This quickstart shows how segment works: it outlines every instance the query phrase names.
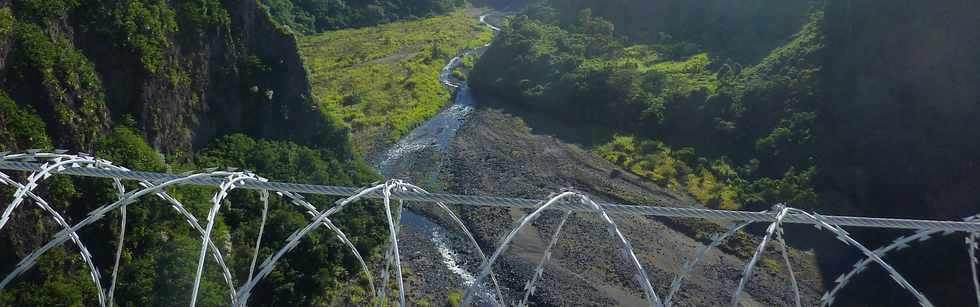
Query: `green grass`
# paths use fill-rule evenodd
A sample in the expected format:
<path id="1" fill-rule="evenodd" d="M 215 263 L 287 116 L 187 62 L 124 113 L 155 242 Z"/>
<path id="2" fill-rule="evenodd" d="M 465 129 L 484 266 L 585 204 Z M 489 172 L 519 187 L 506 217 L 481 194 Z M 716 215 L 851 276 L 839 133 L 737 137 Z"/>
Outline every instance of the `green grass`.
<path id="1" fill-rule="evenodd" d="M 334 31 L 300 38 L 300 49 L 306 68 L 309 72 L 313 93 L 323 105 L 325 116 L 336 117 L 352 127 L 355 150 L 361 153 L 370 152 L 376 145 L 392 142 L 418 124 L 436 113 L 449 99 L 451 93 L 439 83 L 438 76 L 442 67 L 454 56 L 464 50 L 487 43 L 492 38 L 492 32 L 479 24 L 476 19 L 461 12 L 449 15 L 410 21 L 397 22 L 375 27 Z"/>

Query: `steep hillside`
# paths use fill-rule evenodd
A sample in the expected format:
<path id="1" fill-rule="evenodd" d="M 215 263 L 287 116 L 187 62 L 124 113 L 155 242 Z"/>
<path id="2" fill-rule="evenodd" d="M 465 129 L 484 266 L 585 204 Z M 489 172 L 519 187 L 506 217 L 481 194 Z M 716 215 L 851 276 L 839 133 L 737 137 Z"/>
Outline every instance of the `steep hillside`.
<path id="1" fill-rule="evenodd" d="M 0 151 L 16 151 L 31 148 L 59 148 L 88 152 L 130 168 L 149 171 L 176 171 L 228 166 L 241 167 L 275 179 L 359 186 L 378 177 L 350 151 L 348 127 L 323 115 L 313 99 L 294 36 L 276 23 L 256 1 L 200 0 L 172 2 L 157 0 L 97 1 L 49 0 L 41 1 L 0 1 Z M 162 201 L 149 199 L 129 206 L 127 233 L 114 302 L 123 306 L 169 306 L 188 302 L 199 241 L 191 228 Z M 302 246 L 271 277 L 256 288 L 256 303 L 278 305 L 356 304 L 364 302 L 366 288 L 346 253 L 326 233 L 313 235 L 322 244 Z M 89 273 L 74 249 L 67 247 L 54 249 L 0 293 L 1 306 L 92 306 L 98 304 Z M 219 213 L 213 236 L 223 251 L 236 280 L 246 278 L 261 205 L 255 193 L 233 195 L 234 208 Z M 18 209 L 0 235 L 0 271 L 9 272 L 20 258 L 45 243 L 59 229 L 41 210 L 28 203 Z M 116 199 L 116 193 L 108 181 L 55 176 L 36 191 L 74 223 L 92 209 Z M 116 212 L 103 223 L 85 229 L 82 234 L 103 276 L 110 276 L 119 218 Z M 383 243 L 375 214 L 356 209 L 348 213 L 348 230 L 363 255 L 378 257 L 377 247 Z M 208 265 L 197 302 L 202 306 L 228 306 L 227 290 L 215 265 Z M 285 227 L 266 231 L 267 236 L 279 241 L 304 222 L 305 216 L 275 199 L 269 216 Z M 201 221 L 206 214 L 213 188 L 182 188 L 171 192 Z M 334 201 L 328 198 L 311 198 L 313 204 L 321 208 Z M 12 190 L 4 185 L 0 195 L 13 195 Z"/>
<path id="2" fill-rule="evenodd" d="M 813 10 L 794 36 L 789 37 L 756 61 L 739 61 L 687 42 L 643 44 L 616 35 L 633 31 L 632 18 L 621 27 L 583 9 L 570 24 L 558 22 L 570 13 L 543 14 L 548 8 L 532 8 L 512 21 L 499 40 L 478 63 L 471 80 L 476 91 L 557 114 L 569 120 L 583 120 L 603 124 L 615 131 L 659 140 L 672 147 L 690 147 L 705 157 L 727 158 L 732 166 L 747 165 L 761 176 L 777 176 L 791 169 L 817 168 L 812 186 L 828 198 L 820 205 L 828 209 L 895 215 L 951 217 L 967 214 L 977 207 L 954 192 L 964 189 L 956 178 L 970 181 L 969 169 L 978 145 L 972 120 L 979 110 L 976 105 L 978 90 L 972 85 L 979 58 L 967 51 L 977 48 L 977 36 L 958 30 L 977 21 L 963 15 L 946 16 L 951 8 L 970 9 L 968 4 L 946 3 L 942 7 L 910 5 L 884 10 L 874 3 L 851 7 L 836 5 Z M 893 34 L 885 33 L 890 24 L 903 24 Z M 912 48 L 898 47 L 916 41 L 930 41 Z M 885 20 L 871 23 L 862 16 L 876 16 Z M 955 205 L 938 199 L 957 199 Z M 566 2 L 554 1 L 560 8 Z"/>
<path id="3" fill-rule="evenodd" d="M 597 153 L 641 176 L 686 193 L 713 207 L 762 209 L 780 201 L 824 212 L 885 216 L 954 219 L 980 212 L 980 202 L 973 192 L 980 182 L 976 171 L 980 155 L 980 128 L 974 119 L 980 114 L 980 56 L 975 52 L 980 45 L 974 3 L 966 1 L 927 3 L 872 1 L 860 2 L 832 1 L 812 3 L 812 7 L 777 1 L 739 3 L 736 10 L 695 10 L 693 2 L 655 1 L 575 1 L 551 0 L 531 7 L 504 27 L 499 40 L 477 63 L 470 82 L 475 92 L 568 120 L 600 126 L 589 141 Z M 969 285 L 968 278 L 948 278 L 967 268 L 964 261 L 943 269 L 917 264 L 915 259 L 950 259 L 944 248 L 959 248 L 951 245 L 915 252 L 913 256 L 893 259 L 903 272 L 918 280 L 935 304 L 963 304 L 958 288 Z M 900 289 L 853 295 L 848 298 L 894 305 L 905 301 Z M 841 264 L 829 253 L 824 256 L 827 272 L 839 272 Z M 873 247 L 892 234 L 861 233 Z M 697 21 L 690 18 L 737 21 L 752 15 L 752 22 L 716 23 Z M 725 0 L 706 4 L 707 8 L 726 8 Z M 794 27 L 763 27 L 758 25 L 796 23 Z"/>
<path id="4" fill-rule="evenodd" d="M 289 139 L 311 146 L 337 148 L 337 153 L 345 152 L 345 131 L 321 117 L 310 97 L 309 89 L 293 37 L 279 29 L 258 5 L 250 1 L 231 1 L 227 6 L 214 0 L 187 2 L 172 6 L 162 1 L 127 1 L 123 4 L 98 1 L 77 2 L 65 0 L 17 2 L 4 7 L 0 16 L 4 21 L 0 88 L 22 106 L 31 106 L 47 124 L 47 132 L 58 147 L 91 150 L 95 135 L 106 132 L 116 122 L 134 120 L 152 146 L 168 155 L 186 155 L 218 135 L 239 131 L 262 138 Z"/>

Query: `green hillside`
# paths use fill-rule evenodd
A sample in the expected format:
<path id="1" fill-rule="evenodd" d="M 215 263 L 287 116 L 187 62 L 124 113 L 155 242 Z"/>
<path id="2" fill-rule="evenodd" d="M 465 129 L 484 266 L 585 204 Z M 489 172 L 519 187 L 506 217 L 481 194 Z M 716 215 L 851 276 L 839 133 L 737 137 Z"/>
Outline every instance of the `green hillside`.
<path id="1" fill-rule="evenodd" d="M 459 11 L 449 15 L 410 21 L 401 21 L 370 28 L 340 30 L 302 37 L 299 44 L 306 68 L 309 72 L 313 95 L 323 104 L 321 109 L 327 117 L 337 119 L 351 126 L 355 149 L 364 153 L 396 140 L 416 125 L 433 115 L 450 100 L 450 91 L 441 85 L 438 78 L 441 70 L 450 59 L 466 50 L 487 44 L 492 36 L 492 32 L 467 13 Z"/>

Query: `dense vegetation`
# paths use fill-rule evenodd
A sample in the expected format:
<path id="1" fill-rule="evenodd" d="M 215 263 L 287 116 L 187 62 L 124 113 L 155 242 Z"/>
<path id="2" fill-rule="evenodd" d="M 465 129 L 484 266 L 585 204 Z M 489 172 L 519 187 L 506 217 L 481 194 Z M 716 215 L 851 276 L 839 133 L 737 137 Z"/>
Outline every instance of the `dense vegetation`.
<path id="1" fill-rule="evenodd" d="M 195 165 L 165 165 L 160 156 L 131 128 L 121 127 L 96 141 L 97 156 L 140 170 L 159 171 L 231 166 L 247 168 L 274 179 L 304 182 L 318 182 L 342 185 L 359 185 L 377 179 L 368 167 L 359 162 L 350 164 L 337 161 L 329 152 L 314 150 L 287 142 L 257 141 L 243 135 L 233 135 L 218 140 L 199 154 Z M 122 305 L 164 306 L 187 300 L 193 277 L 199 246 L 198 236 L 174 210 L 159 210 L 170 205 L 156 198 L 149 197 L 128 207 L 127 239 L 117 285 L 116 303 Z M 368 298 L 366 283 L 362 284 L 351 254 L 328 232 L 316 232 L 307 237 L 309 241 L 295 248 L 274 273 L 254 290 L 253 303 L 276 305 L 319 305 L 358 304 Z M 61 247 L 43 257 L 32 273 L 21 277 L 13 288 L 0 293 L 0 302 L 4 305 L 56 306 L 65 303 L 88 305 L 96 304 L 93 287 L 84 266 L 69 247 Z M 218 247 L 234 247 L 222 251 L 238 283 L 246 278 L 259 225 L 262 205 L 256 192 L 237 191 L 231 195 L 218 217 L 213 236 Z M 117 194 L 107 181 L 55 177 L 54 190 L 48 191 L 53 206 L 63 208 L 75 216 L 82 216 L 97 205 L 112 202 Z M 350 207 L 336 217 L 339 226 L 350 235 L 362 253 L 377 260 L 380 256 L 378 249 L 384 238 L 376 205 Z M 269 221 L 263 236 L 265 242 L 281 242 L 295 230 L 309 223 L 305 213 L 289 203 L 273 195 L 270 202 Z M 118 232 L 118 222 L 105 222 L 84 231 L 82 235 L 101 267 L 103 276 L 109 276 L 115 245 L 114 234 Z M 205 306 L 228 305 L 227 290 L 216 264 L 210 261 L 198 302 Z M 216 191 L 212 188 L 180 187 L 169 192 L 198 217 L 206 216 L 210 206 L 210 198 Z M 308 197 L 308 201 L 321 209 L 330 206 L 333 200 L 323 197 Z M 270 255 L 281 246 L 267 244 L 260 249 L 263 255 Z M 38 223 L 37 232 L 50 235 L 56 230 Z M 106 221 L 119 220 L 117 212 Z M 7 259 L 5 269 L 14 262 Z"/>
<path id="2" fill-rule="evenodd" d="M 683 5 L 672 1 L 616 1 L 614 6 L 604 2 L 555 0 L 535 3 L 506 26 L 498 42 L 479 60 L 470 81 L 476 91 L 541 111 L 553 112 L 566 120 L 599 123 L 619 133 L 634 135 L 638 144 L 638 150 L 625 150 L 628 138 L 615 139 L 598 150 L 616 162 L 662 183 L 691 190 L 687 183 L 724 182 L 729 188 L 713 194 L 694 193 L 700 200 L 729 199 L 730 191 L 737 191 L 737 205 L 760 205 L 789 200 L 798 206 L 819 206 L 825 209 L 895 215 L 965 215 L 975 207 L 947 177 L 971 180 L 960 168 L 974 164 L 976 126 L 968 119 L 980 112 L 976 105 L 977 90 L 962 83 L 977 61 L 967 54 L 936 55 L 936 63 L 963 63 L 929 67 L 910 52 L 884 49 L 898 43 L 868 38 L 884 28 L 866 24 L 861 32 L 849 32 L 863 16 L 874 15 L 894 21 L 907 19 L 912 23 L 900 29 L 910 37 L 927 37 L 930 31 L 945 31 L 960 40 L 944 40 L 917 50 L 934 53 L 943 48 L 971 49 L 969 33 L 938 28 L 929 23 L 937 18 L 932 9 L 913 14 L 918 4 L 880 13 L 876 4 L 806 8 L 797 2 L 757 1 L 731 12 L 703 11 L 707 19 L 738 20 L 754 15 L 760 19 L 739 27 L 682 22 L 691 16 L 682 14 L 667 20 L 644 18 L 666 14 L 652 8 L 671 7 L 672 13 L 700 9 L 702 4 Z M 674 168 L 671 163 L 636 163 L 640 161 L 661 161 L 672 152 L 690 153 L 686 165 Z M 717 36 L 755 36 L 736 45 L 717 45 Z M 769 22 L 794 25 L 797 33 L 786 39 L 784 27 L 757 27 Z M 774 46 L 759 57 L 743 46 Z M 920 204 L 951 197 L 955 203 Z M 917 75 L 897 73 L 895 67 L 906 67 Z M 703 181 L 701 167 L 709 170 L 711 180 Z M 894 63 L 876 60 L 880 54 Z"/>
<path id="3" fill-rule="evenodd" d="M 248 169 L 270 179 L 355 186 L 378 180 L 377 175 L 351 152 L 346 126 L 320 114 L 313 102 L 293 37 L 280 32 L 256 3 L 200 0 L 170 2 L 155 0 L 101 1 L 47 0 L 0 3 L 0 151 L 17 151 L 34 148 L 86 151 L 132 169 L 175 172 L 225 166 Z M 165 202 L 152 196 L 128 206 L 127 233 L 114 302 L 121 306 L 170 306 L 188 301 L 199 247 L 198 234 Z M 252 304 L 295 306 L 364 304 L 370 295 L 352 255 L 328 232 L 316 232 L 289 254 L 266 280 L 257 286 Z M 1 306 L 93 306 L 98 304 L 88 271 L 74 247 L 67 245 L 51 250 L 32 268 L 0 293 Z M 239 285 L 247 276 L 262 206 L 256 192 L 238 191 L 232 193 L 217 218 L 213 236 Z M 36 191 L 73 224 L 95 207 L 117 199 L 110 181 L 56 176 L 49 179 Z M 0 235 L 0 269 L 8 273 L 16 262 L 60 230 L 45 213 L 30 203 L 25 203 Z M 377 262 L 384 232 L 374 205 L 358 204 L 337 215 L 337 224 L 348 233 L 362 254 Z M 119 216 L 117 211 L 79 233 L 94 256 L 106 285 L 113 261 Z M 266 227 L 263 242 L 280 242 L 308 221 L 304 212 L 273 195 L 268 216 L 276 227 Z M 228 306 L 227 288 L 214 261 L 209 257 L 198 300 L 200 306 Z M 167 190 L 203 223 L 214 188 L 184 187 Z M 312 196 L 306 199 L 321 209 L 332 205 L 333 199 Z M 262 258 L 281 246 L 266 243 L 261 250 Z M 0 195 L 13 195 L 10 187 L 0 186 Z M 292 121 L 302 123 L 303 129 L 292 129 Z M 139 186 L 126 184 L 131 191 Z"/>
<path id="4" fill-rule="evenodd" d="M 321 101 L 325 115 L 351 125 L 355 149 L 365 153 L 380 145 L 396 140 L 416 125 L 435 114 L 450 98 L 450 91 L 439 83 L 439 74 L 448 61 L 465 50 L 485 44 L 490 40 L 491 32 L 465 13 L 458 12 L 448 15 L 412 21 L 402 21 L 371 28 L 341 30 L 303 37 L 300 41 L 300 49 L 311 80 L 313 94 Z"/>
<path id="5" fill-rule="evenodd" d="M 884 216 L 927 217 L 953 219 L 980 212 L 980 203 L 972 190 L 980 180 L 977 170 L 980 154 L 980 127 L 975 119 L 980 115 L 980 61 L 975 51 L 980 47 L 975 30 L 979 23 L 970 11 L 976 6 L 962 2 L 866 1 L 856 4 L 846 1 L 649 1 L 550 0 L 537 2 L 511 20 L 492 47 L 479 59 L 469 81 L 477 94 L 511 105 L 556 115 L 559 119 L 601 125 L 608 130 L 595 151 L 609 160 L 661 184 L 688 193 L 708 205 L 725 208 L 746 207 L 760 209 L 781 202 L 826 212 Z M 930 297 L 951 305 L 962 305 L 946 291 L 969 282 L 918 266 L 914 259 L 944 256 L 936 249 L 920 251 L 915 257 L 892 259 L 914 278 L 921 278 Z M 898 304 L 893 292 L 863 294 L 879 304 Z M 867 235 L 870 244 L 880 243 L 875 238 L 888 236 Z"/>
<path id="6" fill-rule="evenodd" d="M 683 41 L 664 41 L 670 34 L 662 33 L 658 44 L 635 43 L 616 34 L 614 24 L 593 16 L 589 8 L 578 12 L 574 22 L 565 24 L 550 7 L 537 5 L 511 21 L 496 44 L 480 59 L 470 79 L 478 93 L 494 93 L 498 98 L 540 111 L 550 112 L 565 120 L 593 122 L 637 137 L 618 137 L 596 150 L 603 156 L 638 174 L 677 190 L 689 192 L 699 200 L 713 206 L 732 209 L 747 205 L 756 206 L 788 201 L 802 207 L 815 205 L 816 197 L 809 184 L 814 172 L 813 166 L 805 163 L 775 166 L 763 164 L 755 153 L 737 154 L 710 137 L 722 138 L 721 133 L 734 130 L 755 142 L 760 150 L 768 150 L 793 137 L 804 138 L 782 132 L 792 127 L 780 127 L 774 131 L 753 131 L 750 127 L 773 125 L 753 119 L 754 125 L 745 129 L 733 129 L 740 119 L 772 110 L 762 110 L 743 103 L 754 89 L 776 86 L 778 82 L 759 78 L 759 71 L 782 64 L 780 54 L 789 52 L 795 60 L 800 48 L 810 48 L 810 29 L 819 27 L 818 13 L 791 45 L 782 47 L 756 67 L 735 73 L 730 59 L 717 57 L 696 44 Z M 793 119 L 806 120 L 806 114 L 787 116 Z M 812 86 L 808 82 L 791 86 Z M 695 147 L 703 156 L 696 156 Z M 779 125 L 793 125 L 791 121 Z"/>
<path id="7" fill-rule="evenodd" d="M 321 1 L 299 0 L 261 0 L 275 19 L 282 24 L 299 33 L 310 34 L 326 31 L 346 28 L 370 26 L 407 18 L 421 18 L 444 14 L 461 7 L 465 4 L 465 0 L 392 0 L 378 1 L 356 0 L 329 0 Z"/>

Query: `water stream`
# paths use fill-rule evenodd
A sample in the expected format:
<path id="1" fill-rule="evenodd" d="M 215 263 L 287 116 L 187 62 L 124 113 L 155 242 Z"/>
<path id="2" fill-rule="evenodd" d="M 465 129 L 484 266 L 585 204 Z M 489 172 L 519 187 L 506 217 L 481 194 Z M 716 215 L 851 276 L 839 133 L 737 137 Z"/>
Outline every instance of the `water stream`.
<path id="1" fill-rule="evenodd" d="M 424 180 L 437 181 L 439 172 L 439 165 L 443 162 L 441 157 L 477 103 L 465 81 L 456 80 L 451 76 L 454 69 L 462 65 L 462 58 L 469 54 L 482 52 L 488 45 L 473 49 L 453 58 L 445 65 L 440 73 L 440 83 L 454 91 L 452 103 L 443 108 L 439 112 L 406 135 L 379 156 L 373 164 L 385 178 L 398 178 L 420 183 Z M 448 229 L 443 225 L 424 215 L 407 208 L 402 212 L 401 221 L 404 231 L 412 231 L 433 244 L 442 264 L 464 282 L 456 287 L 461 289 L 473 283 L 475 279 L 474 268 L 463 267 L 464 262 L 458 250 L 473 248 L 469 246 L 457 246 L 465 241 L 457 229 Z M 476 296 L 486 302 L 493 299 L 493 290 L 485 284 Z M 493 31 L 499 31 L 497 27 L 486 22 L 486 18 L 489 14 L 479 16 L 479 21 Z M 419 179 L 419 169 L 425 170 Z"/>

